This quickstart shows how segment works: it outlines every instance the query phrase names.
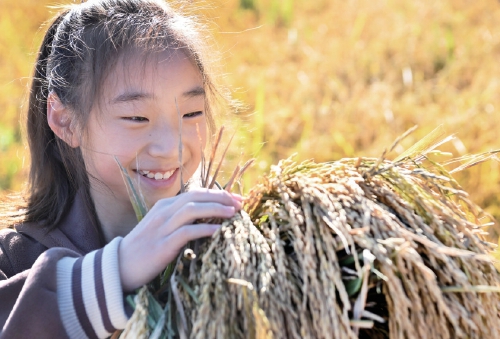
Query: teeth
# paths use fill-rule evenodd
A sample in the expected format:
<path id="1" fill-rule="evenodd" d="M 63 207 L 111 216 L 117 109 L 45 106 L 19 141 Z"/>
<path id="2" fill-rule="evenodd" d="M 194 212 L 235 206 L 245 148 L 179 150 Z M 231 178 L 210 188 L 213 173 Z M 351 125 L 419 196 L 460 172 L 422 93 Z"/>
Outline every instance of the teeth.
<path id="1" fill-rule="evenodd" d="M 161 180 L 170 178 L 175 171 L 175 170 L 168 171 L 163 173 L 162 172 L 158 172 L 154 173 L 150 171 L 142 170 L 140 172 L 141 176 L 142 175 L 152 179 L 154 178 L 156 180 Z"/>
<path id="2" fill-rule="evenodd" d="M 165 172 L 163 175 L 163 179 L 167 179 L 171 177 L 174 172 L 175 171 L 167 171 L 169 172 Z"/>

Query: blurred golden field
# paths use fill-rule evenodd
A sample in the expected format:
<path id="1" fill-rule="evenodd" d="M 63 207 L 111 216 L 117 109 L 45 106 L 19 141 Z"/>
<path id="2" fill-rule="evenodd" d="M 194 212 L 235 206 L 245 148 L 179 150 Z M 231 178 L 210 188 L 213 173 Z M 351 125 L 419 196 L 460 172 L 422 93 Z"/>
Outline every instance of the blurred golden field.
<path id="1" fill-rule="evenodd" d="M 246 187 L 272 164 L 296 152 L 299 159 L 312 158 L 318 161 L 361 156 L 378 157 L 397 137 L 415 124 L 420 128 L 403 142 L 389 158 L 394 157 L 440 124 L 457 138 L 440 149 L 452 153 L 453 157 L 499 149 L 498 131 L 500 127 L 500 2 L 493 0 L 420 0 L 219 0 L 202 2 L 203 11 L 209 20 L 222 55 L 226 83 L 232 87 L 234 96 L 248 106 L 248 110 L 226 117 L 230 122 L 225 124 L 238 130 L 226 168 L 234 168 L 236 161 L 256 157 L 257 163 L 245 176 Z M 22 112 L 35 52 L 43 34 L 38 27 L 52 15 L 46 5 L 58 4 L 51 0 L 0 0 L 0 156 L 0 190 L 19 190 L 25 178 L 27 162 L 20 132 L 19 117 Z M 472 196 L 473 200 L 500 220 L 500 201 L 499 197 L 500 163 L 492 160 L 456 174 L 456 178 Z M 441 156 L 436 160 L 445 161 L 451 157 Z M 201 2 L 193 0 L 195 6 Z"/>

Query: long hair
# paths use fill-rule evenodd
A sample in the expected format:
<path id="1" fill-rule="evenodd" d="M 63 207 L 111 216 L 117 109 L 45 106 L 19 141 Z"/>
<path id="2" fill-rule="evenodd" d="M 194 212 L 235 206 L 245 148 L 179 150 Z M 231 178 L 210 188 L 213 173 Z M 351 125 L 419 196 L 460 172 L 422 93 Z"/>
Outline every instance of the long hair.
<path id="1" fill-rule="evenodd" d="M 38 53 L 30 92 L 27 119 L 27 135 L 31 159 L 28 185 L 24 198 L 25 203 L 15 207 L 17 212 L 2 221 L 3 225 L 11 226 L 15 222 L 37 222 L 49 229 L 56 227 L 71 205 L 77 192 L 82 192 L 90 218 L 97 229 L 99 224 L 90 194 L 88 177 L 80 148 L 72 148 L 54 134 L 47 123 L 47 96 L 52 90 L 63 104 L 69 109 L 78 129 L 84 134 L 90 110 L 99 99 L 102 84 L 120 56 L 139 50 L 145 58 L 149 55 L 167 50 L 180 49 L 196 66 L 202 76 L 206 94 L 205 111 L 211 136 L 215 127 L 213 109 L 217 104 L 229 102 L 226 92 L 219 91 L 215 83 L 212 68 L 212 52 L 206 38 L 206 28 L 191 16 L 183 15 L 162 1 L 156 0 L 93 0 L 85 3 L 65 7 L 55 18 L 48 28 Z"/>

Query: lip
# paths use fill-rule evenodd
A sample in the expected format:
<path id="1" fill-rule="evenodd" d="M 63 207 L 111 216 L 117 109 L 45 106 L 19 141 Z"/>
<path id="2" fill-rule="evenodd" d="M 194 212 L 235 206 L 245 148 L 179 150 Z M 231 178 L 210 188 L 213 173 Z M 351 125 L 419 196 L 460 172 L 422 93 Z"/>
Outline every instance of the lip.
<path id="1" fill-rule="evenodd" d="M 153 178 L 149 178 L 140 174 L 138 171 L 135 171 L 137 176 L 139 177 L 139 181 L 141 185 L 145 185 L 158 189 L 163 189 L 171 187 L 175 184 L 177 177 L 179 173 L 179 168 L 176 168 L 171 176 L 167 179 L 165 179 L 157 180 Z M 152 170 L 149 172 L 160 172 L 164 173 L 168 171 L 158 171 Z"/>

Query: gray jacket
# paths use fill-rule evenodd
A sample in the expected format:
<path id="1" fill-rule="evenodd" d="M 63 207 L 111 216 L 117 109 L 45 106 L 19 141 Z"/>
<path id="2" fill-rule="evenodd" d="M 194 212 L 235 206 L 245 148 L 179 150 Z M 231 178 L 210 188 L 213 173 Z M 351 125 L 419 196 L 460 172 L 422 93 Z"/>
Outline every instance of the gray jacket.
<path id="1" fill-rule="evenodd" d="M 104 246 L 100 242 L 98 233 L 90 222 L 83 205 L 82 199 L 77 195 L 71 209 L 57 227 L 49 232 L 35 223 L 25 223 L 12 228 L 0 230 L 0 339 L 11 338 L 107 338 L 117 329 L 123 329 L 131 312 L 130 308 L 125 308 L 118 267 L 118 248 L 121 238 L 117 238 Z"/>

